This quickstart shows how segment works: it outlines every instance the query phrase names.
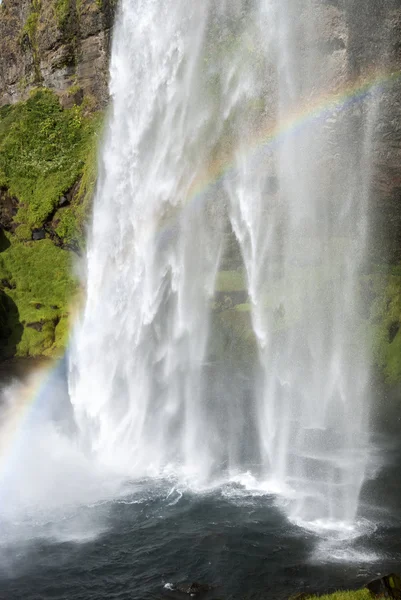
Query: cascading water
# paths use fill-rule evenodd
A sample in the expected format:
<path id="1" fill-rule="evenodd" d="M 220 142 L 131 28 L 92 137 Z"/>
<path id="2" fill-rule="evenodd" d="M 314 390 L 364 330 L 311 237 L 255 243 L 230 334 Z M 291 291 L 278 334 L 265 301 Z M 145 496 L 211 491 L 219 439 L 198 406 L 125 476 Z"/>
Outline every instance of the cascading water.
<path id="1" fill-rule="evenodd" d="M 202 484 L 231 477 L 246 470 L 292 499 L 288 509 L 291 516 L 305 522 L 324 519 L 353 522 L 367 459 L 364 453 L 369 409 L 366 362 L 357 338 L 358 274 L 364 258 L 369 180 L 370 129 L 374 114 L 365 107 L 347 110 L 334 104 L 315 118 L 304 118 L 301 126 L 288 127 L 288 121 L 345 82 L 341 47 L 323 60 L 321 11 L 330 10 L 311 0 L 300 6 L 296 0 L 208 0 L 190 3 L 184 0 L 122 0 L 115 30 L 111 66 L 112 111 L 105 140 L 87 259 L 87 299 L 82 318 L 73 336 L 70 355 L 70 395 L 83 441 L 100 460 L 134 477 L 171 474 Z M 231 312 L 251 315 L 258 356 L 248 371 L 233 360 L 229 350 L 217 357 L 210 349 L 216 336 L 213 297 L 227 253 L 227 239 L 236 236 L 236 273 L 245 279 L 249 298 Z"/>

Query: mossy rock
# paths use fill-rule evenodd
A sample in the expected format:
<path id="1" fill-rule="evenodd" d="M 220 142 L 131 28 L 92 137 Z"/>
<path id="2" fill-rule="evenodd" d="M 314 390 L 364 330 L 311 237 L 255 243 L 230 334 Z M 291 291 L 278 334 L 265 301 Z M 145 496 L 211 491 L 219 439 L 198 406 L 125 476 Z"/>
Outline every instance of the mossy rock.
<path id="1" fill-rule="evenodd" d="M 5 226 L 7 231 L 1 230 L 0 259 L 0 289 L 3 295 L 3 303 L 8 305 L 8 317 L 0 314 L 0 338 L 0 353 L 1 357 L 52 355 L 61 353 L 67 344 L 69 304 L 75 293 L 77 286 L 72 275 L 71 255 L 66 249 L 80 250 L 84 247 L 86 225 L 91 206 L 97 174 L 97 154 L 104 117 L 102 111 L 91 115 L 84 104 L 63 109 L 57 96 L 47 89 L 36 89 L 26 101 L 0 108 L 0 186 L 5 192 L 2 196 L 15 199 L 16 213 L 12 214 Z M 47 239 L 32 240 L 32 233 L 39 228 Z"/>
<path id="2" fill-rule="evenodd" d="M 16 227 L 15 231 L 15 235 L 18 240 L 21 241 L 30 241 L 32 238 L 32 228 L 27 225 L 20 224 L 20 225 Z"/>
<path id="3" fill-rule="evenodd" d="M 221 311 L 213 311 L 212 316 L 209 356 L 210 361 L 217 361 L 226 360 L 228 356 L 232 361 L 240 366 L 253 365 L 258 361 L 258 350 L 255 335 L 252 327 L 251 312 L 243 309 L 243 305 L 239 305 L 241 309 L 233 308 Z"/>
<path id="4" fill-rule="evenodd" d="M 387 384 L 392 385 L 401 382 L 401 275 L 398 268 L 394 267 L 383 271 L 379 270 L 371 274 L 361 277 L 360 285 L 362 295 L 365 299 L 367 307 L 359 329 L 360 343 L 366 344 L 373 358 L 375 368 L 377 369 Z"/>
<path id="5" fill-rule="evenodd" d="M 15 307 L 15 312 L 7 315 L 6 324 L 10 333 L 3 342 L 0 352 L 4 356 L 41 356 L 61 353 L 67 336 L 67 323 L 70 303 L 77 289 L 77 284 L 72 275 L 71 256 L 67 251 L 57 247 L 48 239 L 32 242 L 20 242 L 10 234 L 6 234 L 10 242 L 10 246 L 0 254 L 0 280 L 4 288 L 2 293 Z"/>
<path id="6" fill-rule="evenodd" d="M 67 315 L 66 317 L 62 317 L 56 326 L 55 329 L 54 343 L 52 349 L 52 354 L 61 354 L 64 350 L 67 345 L 69 337 L 70 329 L 70 320 Z"/>
<path id="7" fill-rule="evenodd" d="M 0 185 L 9 190 L 10 194 L 18 199 L 20 207 L 14 221 L 26 227 L 34 228 L 41 227 L 56 210 L 61 197 L 66 193 L 81 179 L 85 179 L 85 189 L 80 190 L 78 203 L 86 197 L 89 185 L 87 171 L 90 171 L 89 181 L 93 184 L 93 173 L 97 148 L 96 135 L 99 131 L 103 118 L 102 114 L 86 115 L 84 106 L 63 110 L 56 95 L 46 89 L 38 89 L 32 93 L 28 100 L 12 106 L 8 106 L 0 108 Z M 75 222 L 64 228 L 66 237 L 70 238 L 74 236 L 73 229 L 80 230 L 82 216 L 75 207 L 71 212 L 71 217 Z"/>
<path id="8" fill-rule="evenodd" d="M 236 291 L 242 291 L 247 290 L 246 277 L 244 269 L 238 269 L 240 270 L 224 271 L 219 271 L 216 282 L 215 291 L 228 293 Z"/>

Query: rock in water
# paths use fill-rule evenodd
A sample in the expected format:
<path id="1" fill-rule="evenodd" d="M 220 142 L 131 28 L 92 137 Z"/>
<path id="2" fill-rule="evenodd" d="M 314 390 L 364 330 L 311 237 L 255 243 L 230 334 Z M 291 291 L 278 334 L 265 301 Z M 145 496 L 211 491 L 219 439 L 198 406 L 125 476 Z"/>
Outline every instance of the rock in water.
<path id="1" fill-rule="evenodd" d="M 191 596 L 198 596 L 206 593 L 210 591 L 212 587 L 206 584 L 195 582 L 190 583 L 184 582 L 176 585 L 176 589 L 181 592 Z"/>
<path id="2" fill-rule="evenodd" d="M 394 598 L 398 600 L 401 600 L 401 578 L 397 575 L 393 573 L 372 581 L 366 586 L 374 597 Z"/>
<path id="3" fill-rule="evenodd" d="M 290 596 L 289 600 L 306 600 L 315 594 L 305 592 L 301 592 L 294 595 Z"/>

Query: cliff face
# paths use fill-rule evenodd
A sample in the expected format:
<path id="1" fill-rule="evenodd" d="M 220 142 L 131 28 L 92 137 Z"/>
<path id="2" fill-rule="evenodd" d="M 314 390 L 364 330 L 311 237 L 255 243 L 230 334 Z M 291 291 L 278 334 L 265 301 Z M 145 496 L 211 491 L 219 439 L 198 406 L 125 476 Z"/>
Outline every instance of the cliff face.
<path id="1" fill-rule="evenodd" d="M 116 0 L 3 0 L 0 10 L 0 352 L 3 356 L 53 354 L 64 347 L 69 312 L 68 299 L 77 287 L 70 275 L 70 257 L 82 244 L 84 228 L 96 176 L 96 142 L 104 108 L 108 101 L 108 67 L 112 27 Z M 386 268 L 376 272 L 371 268 L 361 281 L 361 293 L 368 303 L 357 334 L 369 339 L 379 371 L 391 381 L 401 380 L 401 368 L 398 351 L 401 347 L 401 276 L 397 265 L 401 260 L 401 76 L 388 76 L 401 70 L 401 7 L 398 0 L 311 0 L 304 3 L 294 0 L 288 6 L 294 13 L 292 37 L 301 57 L 305 52 L 305 39 L 318 55 L 313 76 L 323 89 L 351 89 L 355 82 L 382 81 L 369 102 L 376 114 L 372 139 L 372 180 L 370 220 L 370 263 L 385 263 Z M 233 345 L 251 356 L 252 337 L 249 315 L 243 310 L 247 301 L 243 283 L 237 281 L 240 258 L 231 235 L 227 246 L 235 248 L 221 279 L 217 295 L 219 343 Z M 362 139 L 356 133 L 366 126 L 366 103 L 356 103 L 343 118 L 352 145 Z M 321 160 L 337 161 L 334 145 L 332 155 Z M 240 317 L 236 312 L 236 305 L 241 305 Z M 274 97 L 275 83 L 272 79 L 271 88 Z"/>
<path id="2" fill-rule="evenodd" d="M 382 84 L 378 90 L 375 115 L 376 119 L 373 136 L 373 152 L 372 163 L 373 175 L 371 195 L 371 243 L 375 259 L 395 264 L 401 261 L 401 7 L 398 0 L 389 0 L 385 2 L 353 0 L 343 3 L 349 7 L 345 13 L 349 23 L 350 35 L 348 54 L 349 63 L 355 75 L 374 71 L 382 75 Z"/>
<path id="3" fill-rule="evenodd" d="M 37 86 L 44 86 L 60 95 L 63 106 L 71 106 L 75 99 L 79 101 L 82 94 L 92 99 L 95 107 L 104 106 L 107 101 L 108 65 L 110 42 L 114 8 L 114 0 L 3 0 L 0 10 L 0 105 L 14 103 L 26 99 L 30 91 Z M 78 94 L 75 98 L 74 91 Z"/>
<path id="4" fill-rule="evenodd" d="M 371 163 L 372 177 L 370 216 L 370 236 L 371 260 L 396 264 L 401 260 L 401 26 L 401 6 L 399 0 L 387 0 L 383 2 L 375 0 L 314 0 L 314 11 L 316 22 L 316 38 L 309 43 L 315 43 L 320 55 L 318 69 L 323 88 L 348 89 L 352 100 L 352 89 L 356 82 L 367 85 L 375 83 L 371 90 L 373 95 L 363 101 L 354 101 L 344 116 L 345 125 L 350 134 L 350 145 L 356 140 L 361 143 L 361 127 L 367 131 L 370 126 L 368 119 L 372 119 L 373 130 L 371 139 L 372 147 Z M 302 24 L 302 17 L 300 21 L 301 35 L 305 38 L 306 23 Z M 370 118 L 366 113 L 370 106 Z"/>
<path id="5" fill-rule="evenodd" d="M 4 0 L 0 6 L 0 315 L 0 357 L 19 356 L 53 355 L 63 351 L 67 339 L 71 299 L 77 291 L 72 265 L 74 255 L 83 244 L 86 220 L 89 210 L 96 177 L 97 142 L 108 97 L 108 66 L 113 10 L 113 0 Z"/>
<path id="6" fill-rule="evenodd" d="M 355 0 L 313 0 L 301 3 L 295 0 L 288 5 L 294 12 L 294 28 L 288 34 L 295 46 L 295 52 L 304 75 L 300 97 L 306 98 L 320 92 L 312 87 L 317 81 L 319 89 L 337 91 L 343 99 L 347 109 L 330 116 L 324 124 L 327 135 L 333 134 L 330 155 L 321 156 L 317 160 L 322 162 L 326 189 L 332 190 L 333 210 L 336 202 L 336 181 L 340 179 L 345 160 L 353 156 L 356 180 L 365 185 L 359 173 L 366 165 L 360 165 L 362 144 L 371 144 L 370 166 L 372 176 L 369 197 L 369 232 L 367 261 L 359 282 L 361 313 L 352 335 L 355 354 L 362 345 L 370 349 L 377 379 L 391 385 L 401 381 L 401 128 L 401 6 L 399 1 Z M 222 333 L 217 342 L 243 353 L 240 359 L 242 365 L 254 351 L 254 342 L 248 312 L 250 307 L 243 278 L 238 278 L 238 264 L 233 259 L 228 267 L 235 270 L 220 273 L 219 286 L 217 322 L 212 331 Z M 279 323 L 279 328 L 298 327 L 302 338 L 301 320 L 294 313 Z M 342 144 L 336 146 L 336 132 L 341 131 L 341 142 L 348 135 L 349 156 L 342 156 Z M 308 81 L 308 57 L 311 51 L 314 55 L 312 75 Z M 300 306 L 304 302 L 297 297 Z"/>

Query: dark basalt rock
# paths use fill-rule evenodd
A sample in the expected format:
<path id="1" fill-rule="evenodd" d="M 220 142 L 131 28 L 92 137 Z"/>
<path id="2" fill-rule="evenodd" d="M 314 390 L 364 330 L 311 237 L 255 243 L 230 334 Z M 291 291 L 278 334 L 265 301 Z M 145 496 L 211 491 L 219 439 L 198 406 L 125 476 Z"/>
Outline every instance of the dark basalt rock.
<path id="1" fill-rule="evenodd" d="M 270 194 L 276 194 L 279 190 L 279 180 L 277 176 L 270 176 L 266 178 L 265 193 Z"/>
<path id="2" fill-rule="evenodd" d="M 15 229 L 15 225 L 13 221 L 13 218 L 16 214 L 18 210 L 18 199 L 12 196 L 6 188 L 0 188 L 0 227 L 7 231 L 12 231 Z"/>
<path id="3" fill-rule="evenodd" d="M 8 280 L 4 278 L 0 280 L 0 286 L 3 288 L 11 289 L 15 289 L 15 285 L 13 284 Z"/>
<path id="4" fill-rule="evenodd" d="M 204 584 L 196 582 L 189 583 L 185 582 L 180 584 L 177 584 L 175 588 L 176 590 L 193 597 L 194 596 L 199 596 L 204 594 L 212 590 L 213 588 L 207 584 Z"/>
<path id="5" fill-rule="evenodd" d="M 59 201 L 59 206 L 61 207 L 65 206 L 69 204 L 69 201 L 66 196 L 62 195 Z"/>
<path id="6" fill-rule="evenodd" d="M 35 241 L 45 239 L 46 235 L 46 233 L 44 229 L 43 228 L 39 228 L 37 229 L 33 229 L 32 234 L 32 240 Z"/>
<path id="7" fill-rule="evenodd" d="M 29 323 L 28 322 L 26 326 L 35 330 L 39 332 L 41 332 L 43 328 L 44 322 L 42 321 L 38 322 L 35 322 Z"/>
<path id="8" fill-rule="evenodd" d="M 215 292 L 214 299 L 218 307 L 223 310 L 231 308 L 237 305 L 242 304 L 249 302 L 249 296 L 247 290 L 235 290 L 237 291 L 223 292 Z"/>
<path id="9" fill-rule="evenodd" d="M 372 581 L 366 586 L 374 597 L 393 598 L 397 600 L 401 600 L 401 578 L 397 575 L 392 573 Z"/>
<path id="10" fill-rule="evenodd" d="M 398 321 L 394 321 L 389 327 L 389 343 L 392 343 L 397 335 L 400 329 L 400 324 Z"/>
<path id="11" fill-rule="evenodd" d="M 305 592 L 301 592 L 294 595 L 290 596 L 289 600 L 306 600 L 311 597 L 312 594 L 310 593 Z"/>

